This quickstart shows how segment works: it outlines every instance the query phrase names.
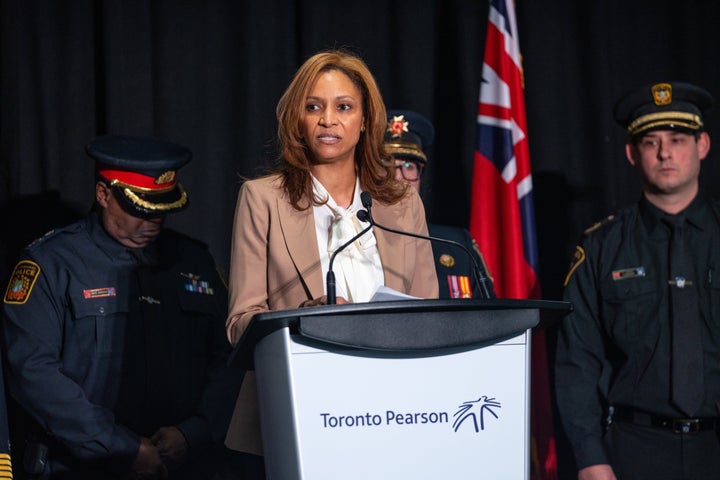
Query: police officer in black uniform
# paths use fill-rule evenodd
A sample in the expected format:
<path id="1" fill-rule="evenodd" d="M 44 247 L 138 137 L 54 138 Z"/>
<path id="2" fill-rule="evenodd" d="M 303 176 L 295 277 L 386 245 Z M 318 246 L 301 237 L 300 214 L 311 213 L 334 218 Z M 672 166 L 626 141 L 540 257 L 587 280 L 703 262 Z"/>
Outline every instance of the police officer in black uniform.
<path id="1" fill-rule="evenodd" d="M 429 236 L 453 241 L 463 245 L 466 249 L 445 243 L 433 241 L 432 246 L 439 286 L 439 299 L 461 298 L 495 298 L 491 280 L 487 276 L 485 265 L 477 245 L 467 229 L 448 225 L 428 224 Z M 434 139 L 434 127 L 428 119 L 419 113 L 409 110 L 388 110 L 388 126 L 384 138 L 385 148 L 395 165 L 397 179 L 410 185 L 420 191 L 421 178 L 428 159 L 423 149 L 431 146 Z M 475 262 L 480 269 L 480 275 L 486 280 L 480 285 L 473 271 Z"/>
<path id="2" fill-rule="evenodd" d="M 192 158 L 190 151 L 183 146 L 151 138 L 104 136 L 92 141 L 85 149 L 96 162 L 95 204 L 92 212 L 80 222 L 52 231 L 26 248 L 16 266 L 4 296 L 4 348 L 8 362 L 8 390 L 27 418 L 16 444 L 22 450 L 22 471 L 16 477 L 64 479 L 161 478 L 210 478 L 223 453 L 221 445 L 238 388 L 225 366 L 230 349 L 223 326 L 228 306 L 226 288 L 205 245 L 162 226 L 166 214 L 186 208 L 188 198 L 175 173 Z"/>
<path id="3" fill-rule="evenodd" d="M 639 173 L 643 184 L 640 202 L 586 230 L 577 249 L 566 280 L 565 299 L 573 303 L 574 311 L 563 320 L 558 343 L 556 371 L 556 393 L 561 418 L 574 452 L 580 479 L 717 479 L 720 471 L 720 284 L 720 203 L 700 191 L 698 180 L 700 166 L 710 150 L 710 138 L 704 127 L 704 115 L 713 100 L 706 90 L 687 83 L 664 82 L 635 89 L 617 102 L 614 117 L 627 131 L 626 157 Z"/>

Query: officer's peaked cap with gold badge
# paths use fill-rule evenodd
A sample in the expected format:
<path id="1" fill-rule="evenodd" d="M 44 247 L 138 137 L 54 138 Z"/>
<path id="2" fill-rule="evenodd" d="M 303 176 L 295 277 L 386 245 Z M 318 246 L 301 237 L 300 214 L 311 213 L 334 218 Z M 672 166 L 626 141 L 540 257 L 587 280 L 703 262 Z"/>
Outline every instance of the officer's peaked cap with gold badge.
<path id="1" fill-rule="evenodd" d="M 189 149 L 181 145 L 154 138 L 109 135 L 98 137 L 86 146 L 86 152 L 96 161 L 96 173 L 112 187 L 116 197 L 125 210 L 130 214 L 141 217 L 162 215 L 182 210 L 188 206 L 187 194 L 177 179 L 177 171 L 190 161 L 192 155 Z"/>
<path id="2" fill-rule="evenodd" d="M 702 88 L 692 84 L 680 82 L 663 82 L 654 84 L 649 84 L 629 92 L 616 103 L 614 111 L 614 117 L 619 124 L 627 129 L 628 135 L 632 138 L 650 131 L 660 129 L 669 129 L 692 133 L 704 130 L 704 115 L 711 107 L 713 103 L 713 97 L 709 92 Z"/>
<path id="3" fill-rule="evenodd" d="M 424 116 L 416 112 L 408 110 L 387 110 L 388 124 L 384 137 L 385 150 L 390 155 L 415 159 L 423 163 L 427 163 L 427 158 L 424 149 L 430 146 L 434 140 L 434 128 L 431 122 Z"/>

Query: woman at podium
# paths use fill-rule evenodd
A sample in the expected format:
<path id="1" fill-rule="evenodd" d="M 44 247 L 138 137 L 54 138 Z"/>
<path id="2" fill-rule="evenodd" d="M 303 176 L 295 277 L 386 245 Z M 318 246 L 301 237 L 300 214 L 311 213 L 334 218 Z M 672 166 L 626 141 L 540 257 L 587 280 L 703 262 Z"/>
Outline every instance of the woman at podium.
<path id="1" fill-rule="evenodd" d="M 384 156 L 383 137 L 387 124 L 385 107 L 375 80 L 365 63 L 356 55 L 340 50 L 330 50 L 313 55 L 299 68 L 276 108 L 280 152 L 279 165 L 274 173 L 244 183 L 239 192 L 234 220 L 229 281 L 229 314 L 226 325 L 228 337 L 233 344 L 237 344 L 253 315 L 261 312 L 327 304 L 326 277 L 333 253 L 370 225 L 357 213 L 365 209 L 360 192 L 368 192 L 372 201 L 372 217 L 380 224 L 398 230 L 427 235 L 424 207 L 417 192 L 395 179 L 393 167 L 381 161 Z M 335 255 L 332 270 L 336 276 L 337 303 L 368 302 L 377 288 L 383 286 L 420 298 L 437 298 L 438 289 L 430 241 L 369 229 Z M 227 441 L 232 449 L 261 454 L 253 376 L 246 374 Z"/>

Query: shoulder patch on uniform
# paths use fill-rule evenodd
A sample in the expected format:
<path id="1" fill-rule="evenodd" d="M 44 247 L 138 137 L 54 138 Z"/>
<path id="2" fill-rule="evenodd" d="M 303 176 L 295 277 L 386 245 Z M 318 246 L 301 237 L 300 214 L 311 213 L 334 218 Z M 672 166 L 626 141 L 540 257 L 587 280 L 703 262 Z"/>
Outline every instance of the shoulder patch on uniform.
<path id="1" fill-rule="evenodd" d="M 4 298 L 4 303 L 9 304 L 25 304 L 31 293 L 33 287 L 40 273 L 41 269 L 39 265 L 29 260 L 22 260 L 15 266 L 6 290 Z"/>
<path id="2" fill-rule="evenodd" d="M 615 217 L 615 215 L 610 215 L 604 219 L 598 222 L 597 222 L 588 228 L 584 231 L 584 234 L 588 234 L 594 231 L 613 220 Z"/>
<path id="3" fill-rule="evenodd" d="M 563 285 L 565 288 L 568 284 L 571 277 L 575 271 L 584 261 L 586 257 L 584 249 L 578 245 L 575 250 L 573 257 L 571 261 L 570 267 L 563 283 Z"/>
<path id="4" fill-rule="evenodd" d="M 82 225 L 78 223 L 74 223 L 66 226 L 49 230 L 45 234 L 38 238 L 32 241 L 26 248 L 31 249 L 43 244 L 49 240 L 64 233 L 74 233 L 79 231 L 82 229 Z"/>

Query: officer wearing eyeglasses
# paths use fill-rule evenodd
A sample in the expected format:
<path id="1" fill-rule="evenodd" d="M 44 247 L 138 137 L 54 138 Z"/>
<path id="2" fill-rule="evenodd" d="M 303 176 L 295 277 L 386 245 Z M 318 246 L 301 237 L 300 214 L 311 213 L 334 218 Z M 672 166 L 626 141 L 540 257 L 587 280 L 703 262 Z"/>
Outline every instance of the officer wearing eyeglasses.
<path id="1" fill-rule="evenodd" d="M 434 127 L 428 119 L 419 113 L 408 110 L 388 110 L 388 126 L 384 137 L 385 149 L 390 161 L 394 163 L 396 178 L 420 190 L 422 174 L 428 159 L 423 149 L 429 147 L 434 139 Z M 479 287 L 474 277 L 472 261 L 462 249 L 438 242 L 432 242 L 432 246 L 439 286 L 439 299 L 462 298 L 482 298 Z M 473 254 L 478 265 L 482 265 L 483 260 L 477 245 L 467 229 L 453 226 L 428 224 L 429 236 L 456 241 L 465 246 Z"/>

